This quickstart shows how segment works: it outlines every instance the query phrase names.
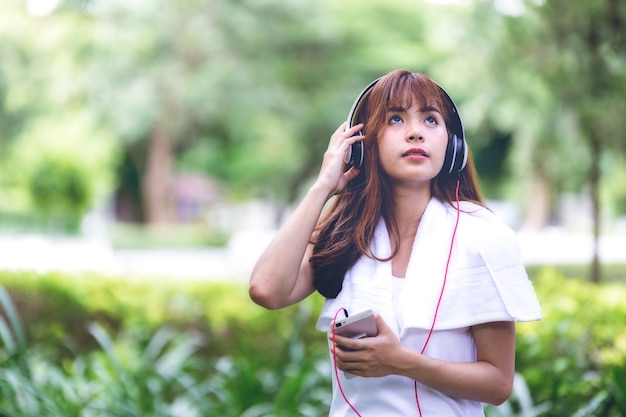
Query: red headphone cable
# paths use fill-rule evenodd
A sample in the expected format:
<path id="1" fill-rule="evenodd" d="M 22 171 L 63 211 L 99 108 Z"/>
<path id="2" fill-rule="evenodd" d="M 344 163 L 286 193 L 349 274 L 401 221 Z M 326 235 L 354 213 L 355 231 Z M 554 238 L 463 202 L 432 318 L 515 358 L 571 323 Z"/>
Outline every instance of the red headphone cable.
<path id="1" fill-rule="evenodd" d="M 335 329 L 335 325 L 339 312 L 344 311 L 347 316 L 347 310 L 341 306 L 336 312 L 331 326 L 332 332 L 333 354 L 333 363 L 336 380 L 341 394 L 345 401 L 356 414 L 358 417 L 362 417 L 358 411 L 349 400 L 346 396 L 340 381 L 338 368 L 336 362 L 336 352 L 335 333 L 336 335 Z"/>
<path id="2" fill-rule="evenodd" d="M 457 214 L 456 220 L 451 240 L 442 286 L 429 332 L 425 342 L 420 352 L 421 356 L 424 354 L 433 332 L 445 288 L 455 239 L 460 217 L 459 189 L 460 185 L 460 180 L 457 179 L 455 195 L 456 196 Z M 363 417 L 348 399 L 344 391 L 340 381 L 338 369 L 336 363 L 335 325 L 339 312 L 343 311 L 347 313 L 346 309 L 342 307 L 336 311 L 331 327 L 332 331 L 333 353 L 333 363 L 336 380 L 341 394 L 345 401 L 356 414 L 359 417 Z M 417 385 L 417 381 L 414 381 L 414 390 L 416 403 L 420 417 L 422 417 L 422 412 L 419 400 Z"/>
<path id="3" fill-rule="evenodd" d="M 455 195 L 456 199 L 457 211 L 457 215 L 455 225 L 452 236 L 444 276 L 442 287 L 436 307 L 433 319 L 427 338 L 421 350 L 420 354 L 423 355 L 429 342 L 433 332 L 446 284 L 451 257 L 457 230 L 460 218 L 460 208 L 459 197 L 460 179 L 457 179 Z M 414 384 L 414 388 L 416 403 L 418 408 L 419 416 L 422 417 L 422 412 L 418 395 L 417 382 L 415 379 Z"/>

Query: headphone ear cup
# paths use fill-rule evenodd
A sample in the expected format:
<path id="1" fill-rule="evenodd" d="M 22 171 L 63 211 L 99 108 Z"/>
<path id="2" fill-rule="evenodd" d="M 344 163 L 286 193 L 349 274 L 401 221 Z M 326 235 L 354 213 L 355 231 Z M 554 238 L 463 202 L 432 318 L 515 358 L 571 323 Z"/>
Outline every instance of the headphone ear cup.
<path id="1" fill-rule="evenodd" d="M 352 144 L 348 149 L 344 158 L 344 161 L 348 167 L 352 166 L 356 168 L 360 168 L 363 164 L 364 154 L 364 145 L 363 141 L 359 141 Z M 359 132 L 359 136 L 363 134 Z"/>
<path id="2" fill-rule="evenodd" d="M 469 152 L 466 140 L 464 138 L 460 140 L 459 156 L 458 160 L 460 164 L 457 170 L 459 172 L 464 169 L 467 163 L 468 155 Z"/>
<path id="3" fill-rule="evenodd" d="M 363 141 L 359 141 L 351 145 L 352 150 L 351 153 L 351 164 L 356 168 L 361 168 L 363 164 L 364 160 L 364 145 Z"/>
<path id="4" fill-rule="evenodd" d="M 381 78 L 378 78 L 365 87 L 357 97 L 354 102 L 349 112 L 345 127 L 349 128 L 358 123 L 356 119 L 363 101 L 366 95 L 378 82 Z M 364 161 L 364 145 L 363 141 L 358 141 L 351 145 L 345 156 L 344 160 L 348 166 L 352 166 L 360 169 Z M 359 132 L 358 135 L 363 135 L 363 132 Z"/>
<path id="5" fill-rule="evenodd" d="M 442 172 L 449 174 L 455 172 L 459 172 L 465 167 L 467 160 L 467 146 L 464 139 L 460 139 L 456 134 L 452 134 L 447 145 Z"/>

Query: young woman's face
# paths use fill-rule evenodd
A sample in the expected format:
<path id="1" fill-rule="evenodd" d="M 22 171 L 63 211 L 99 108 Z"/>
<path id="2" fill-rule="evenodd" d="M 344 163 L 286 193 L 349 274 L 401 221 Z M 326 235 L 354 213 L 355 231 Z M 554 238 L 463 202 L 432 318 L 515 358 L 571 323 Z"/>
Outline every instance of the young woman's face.
<path id="1" fill-rule="evenodd" d="M 448 139 L 448 134 L 443 116 L 437 108 L 423 106 L 414 100 L 410 108 L 392 108 L 388 109 L 385 126 L 382 131 L 378 142 L 379 158 L 383 171 L 396 183 L 422 183 L 431 181 L 440 171 L 443 165 Z"/>

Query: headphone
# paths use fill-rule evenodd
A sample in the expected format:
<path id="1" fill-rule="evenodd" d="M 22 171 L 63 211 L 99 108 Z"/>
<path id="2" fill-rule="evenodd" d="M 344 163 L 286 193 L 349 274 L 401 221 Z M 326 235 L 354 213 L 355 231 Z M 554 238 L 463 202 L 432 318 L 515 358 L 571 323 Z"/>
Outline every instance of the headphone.
<path id="1" fill-rule="evenodd" d="M 463 126 L 457 107 L 449 94 L 438 84 L 437 85 L 446 99 L 452 110 L 449 123 L 447 127 L 450 133 L 443 165 L 441 172 L 449 174 L 463 170 L 466 165 L 468 156 L 468 147 L 465 138 Z M 364 98 L 382 77 L 375 80 L 365 87 L 362 92 L 358 95 L 349 112 L 345 128 L 349 128 L 357 124 L 355 119 L 360 110 Z M 358 141 L 351 145 L 346 154 L 344 160 L 347 165 L 359 168 L 363 165 L 364 157 L 364 146 L 363 141 Z M 360 131 L 358 135 L 364 135 Z"/>

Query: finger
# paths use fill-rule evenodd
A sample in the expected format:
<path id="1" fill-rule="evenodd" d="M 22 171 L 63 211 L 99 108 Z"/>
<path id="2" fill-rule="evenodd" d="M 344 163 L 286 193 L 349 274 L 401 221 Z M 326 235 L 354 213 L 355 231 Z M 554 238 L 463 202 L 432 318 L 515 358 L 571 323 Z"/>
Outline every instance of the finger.
<path id="1" fill-rule="evenodd" d="M 374 316 L 379 333 L 385 333 L 391 329 L 389 327 L 382 317 L 377 313 L 375 313 Z"/>
<path id="2" fill-rule="evenodd" d="M 362 375 L 363 371 L 363 369 L 356 363 L 349 364 L 343 363 L 340 366 L 338 363 L 337 367 L 344 372 L 350 373 L 356 375 Z"/>
<path id="3" fill-rule="evenodd" d="M 363 141 L 366 137 L 362 135 L 349 136 L 345 137 L 341 136 L 332 138 L 329 144 L 329 150 L 336 149 L 343 157 L 348 150 L 350 146 L 351 146 L 357 142 Z"/>
<path id="4" fill-rule="evenodd" d="M 331 136 L 331 138 L 339 139 L 340 138 L 343 140 L 350 138 L 354 136 L 358 136 L 357 133 L 362 130 L 364 124 L 360 123 L 347 129 L 346 123 L 344 121 Z"/>
<path id="5" fill-rule="evenodd" d="M 345 131 L 346 135 L 353 136 L 354 136 L 360 131 L 363 129 L 364 125 L 363 123 L 359 123 L 359 124 L 353 126 L 349 128 L 346 128 Z"/>
<path id="6" fill-rule="evenodd" d="M 342 355 L 340 357 L 339 353 L 336 357 L 336 361 L 338 368 L 343 370 L 348 369 L 360 369 L 363 365 L 362 361 L 354 357 L 355 356 L 354 352 L 345 352 L 341 351 Z"/>
<path id="7" fill-rule="evenodd" d="M 351 339 L 349 338 L 337 335 L 330 334 L 327 338 L 339 348 L 339 346 L 347 347 L 345 343 L 349 343 Z"/>
<path id="8" fill-rule="evenodd" d="M 335 354 L 338 359 L 345 356 L 345 353 L 351 350 L 355 350 L 355 344 L 353 339 L 341 336 L 335 335 L 334 341 L 332 335 L 330 335 L 329 338 L 335 345 L 331 347 L 331 351 L 336 348 Z"/>
<path id="9" fill-rule="evenodd" d="M 361 170 L 355 167 L 351 167 L 343 174 L 345 178 L 348 182 L 352 181 L 353 179 L 357 177 Z"/>

